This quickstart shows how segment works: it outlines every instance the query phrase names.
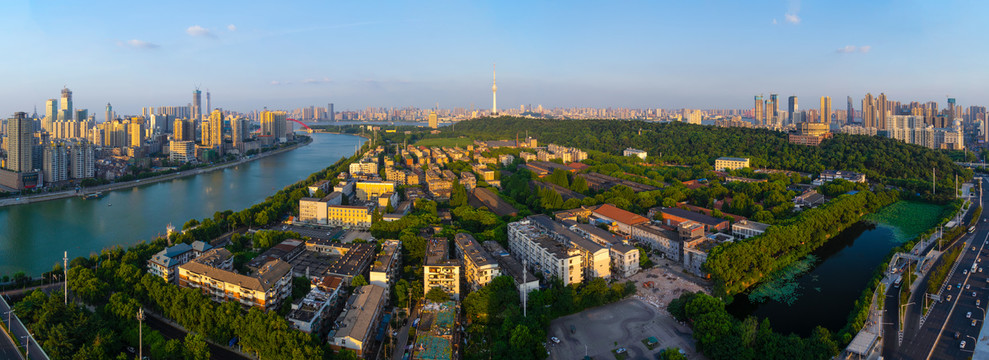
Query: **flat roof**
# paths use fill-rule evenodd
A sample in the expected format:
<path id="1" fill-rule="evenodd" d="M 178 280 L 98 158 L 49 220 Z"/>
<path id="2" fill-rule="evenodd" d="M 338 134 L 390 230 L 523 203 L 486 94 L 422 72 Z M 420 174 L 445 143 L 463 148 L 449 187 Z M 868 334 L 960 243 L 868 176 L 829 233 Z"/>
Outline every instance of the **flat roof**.
<path id="1" fill-rule="evenodd" d="M 749 158 L 731 157 L 720 157 L 716 160 L 733 161 L 740 161 L 744 162 L 745 161 L 749 161 Z"/>
<path id="2" fill-rule="evenodd" d="M 661 210 L 664 213 L 683 218 L 710 226 L 715 226 L 727 222 L 727 220 L 717 218 L 707 215 L 693 212 L 677 208 L 665 208 Z"/>
<path id="3" fill-rule="evenodd" d="M 427 240 L 426 258 L 424 265 L 427 266 L 450 266 L 457 265 L 457 263 L 449 258 L 448 242 L 447 238 L 437 237 L 428 239 Z"/>
<path id="4" fill-rule="evenodd" d="M 348 308 L 346 313 L 340 322 L 341 326 L 334 334 L 334 338 L 340 338 L 349 337 L 363 341 L 370 331 L 375 316 L 383 301 L 384 288 L 376 285 L 366 285 L 356 289 L 348 302 Z"/>
<path id="5" fill-rule="evenodd" d="M 878 334 L 866 331 L 860 331 L 849 344 L 846 349 L 849 352 L 860 355 L 867 355 L 869 351 L 874 345 L 878 338 Z"/>
<path id="6" fill-rule="evenodd" d="M 486 265 L 497 265 L 497 263 L 493 257 L 486 251 L 482 248 L 480 243 L 469 233 L 462 232 L 455 234 L 454 238 L 456 246 L 460 253 L 461 253 L 478 267 Z"/>

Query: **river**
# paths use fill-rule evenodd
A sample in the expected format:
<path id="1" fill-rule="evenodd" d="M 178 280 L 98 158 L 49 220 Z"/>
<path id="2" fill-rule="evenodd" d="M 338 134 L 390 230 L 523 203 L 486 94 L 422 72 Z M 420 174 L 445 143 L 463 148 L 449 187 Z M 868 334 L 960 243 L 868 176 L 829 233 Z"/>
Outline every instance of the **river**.
<path id="1" fill-rule="evenodd" d="M 740 319 L 748 315 L 769 319 L 774 330 L 784 334 L 795 333 L 806 338 L 818 324 L 834 333 L 845 326 L 848 315 L 878 266 L 893 248 L 900 245 L 896 235 L 896 228 L 882 224 L 878 225 L 863 221 L 852 225 L 813 253 L 819 260 L 813 269 L 795 279 L 799 286 L 798 290 L 799 297 L 790 305 L 772 300 L 761 303 L 751 303 L 745 293 L 736 295 L 733 302 L 726 309 Z"/>
<path id="2" fill-rule="evenodd" d="M 357 144 L 362 144 L 366 139 L 348 135 L 313 133 L 313 143 L 306 146 L 217 171 L 111 192 L 101 199 L 89 200 L 74 198 L 11 206 L 0 208 L 0 275 L 23 271 L 32 276 L 37 276 L 62 262 L 62 251 L 68 251 L 69 258 L 88 255 L 114 245 L 128 246 L 164 233 L 169 223 L 180 229 L 188 219 L 210 217 L 217 211 L 231 210 L 238 211 L 260 202 L 283 187 L 304 179 L 312 173 L 331 165 L 342 157 L 352 155 Z"/>

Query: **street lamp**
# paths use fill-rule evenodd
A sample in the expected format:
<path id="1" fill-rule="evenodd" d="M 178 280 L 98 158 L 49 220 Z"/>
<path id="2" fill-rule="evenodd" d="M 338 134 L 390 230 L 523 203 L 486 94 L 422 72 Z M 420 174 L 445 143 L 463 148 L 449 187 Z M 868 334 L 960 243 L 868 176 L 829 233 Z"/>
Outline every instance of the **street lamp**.
<path id="1" fill-rule="evenodd" d="M 139 321 L 139 359 L 143 359 L 143 326 L 142 326 L 145 315 L 144 317 L 143 307 L 138 310 L 137 314 L 137 318 Z"/>
<path id="2" fill-rule="evenodd" d="M 30 359 L 30 336 L 28 335 L 24 335 L 26 336 L 21 336 L 21 338 L 25 339 L 25 344 L 26 358 Z"/>
<path id="3" fill-rule="evenodd" d="M 15 311 L 16 310 L 11 308 L 11 310 L 5 313 L 8 315 L 8 319 L 7 324 L 8 328 L 11 327 L 11 314 L 15 312 Z"/>

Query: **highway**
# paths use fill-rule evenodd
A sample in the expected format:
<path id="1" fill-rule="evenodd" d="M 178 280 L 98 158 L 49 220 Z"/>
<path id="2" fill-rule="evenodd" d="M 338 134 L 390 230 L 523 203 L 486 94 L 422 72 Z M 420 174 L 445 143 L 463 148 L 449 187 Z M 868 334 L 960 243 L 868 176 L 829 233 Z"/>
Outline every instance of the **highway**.
<path id="1" fill-rule="evenodd" d="M 888 340 L 884 343 L 883 356 L 890 359 L 967 359 L 973 355 L 974 347 L 986 315 L 985 311 L 989 296 L 989 217 L 984 211 L 973 234 L 965 234 L 962 239 L 964 249 L 958 260 L 958 265 L 948 277 L 951 289 L 944 288 L 941 301 L 934 305 L 922 327 L 918 324 L 924 295 L 927 287 L 926 277 L 910 298 L 904 336 L 902 344 L 897 345 L 896 334 L 898 295 L 887 296 L 885 303 L 884 331 Z M 974 262 L 977 266 L 975 272 L 970 271 Z M 961 341 L 965 341 L 965 348 L 961 347 Z M 957 331 L 958 339 L 954 338 Z"/>

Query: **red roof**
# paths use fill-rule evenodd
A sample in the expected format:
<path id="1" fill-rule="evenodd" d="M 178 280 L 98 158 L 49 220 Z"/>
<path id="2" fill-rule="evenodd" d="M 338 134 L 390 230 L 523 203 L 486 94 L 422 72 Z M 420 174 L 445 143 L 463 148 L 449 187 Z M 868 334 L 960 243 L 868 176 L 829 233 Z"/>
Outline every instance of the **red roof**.
<path id="1" fill-rule="evenodd" d="M 586 169 L 590 167 L 589 165 L 578 162 L 573 162 L 566 165 L 578 171 L 580 171 Z"/>
<path id="2" fill-rule="evenodd" d="M 596 214 L 600 216 L 609 218 L 618 222 L 630 225 L 634 225 L 642 223 L 649 223 L 648 219 L 642 216 L 621 209 L 609 204 L 603 204 L 593 211 Z"/>

